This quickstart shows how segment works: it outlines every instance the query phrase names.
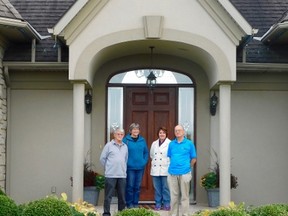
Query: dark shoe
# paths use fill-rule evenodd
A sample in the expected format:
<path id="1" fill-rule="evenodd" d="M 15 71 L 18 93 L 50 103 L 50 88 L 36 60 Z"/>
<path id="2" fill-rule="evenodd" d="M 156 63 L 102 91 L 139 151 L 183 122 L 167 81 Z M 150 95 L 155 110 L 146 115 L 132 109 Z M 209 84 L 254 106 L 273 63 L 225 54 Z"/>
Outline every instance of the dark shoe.
<path id="1" fill-rule="evenodd" d="M 172 210 L 171 209 L 171 208 L 169 205 L 165 205 L 163 209 L 163 210 L 168 211 Z"/>
<path id="2" fill-rule="evenodd" d="M 155 205 L 154 211 L 155 210 L 156 211 L 160 211 L 161 210 L 161 206 L 159 205 Z"/>

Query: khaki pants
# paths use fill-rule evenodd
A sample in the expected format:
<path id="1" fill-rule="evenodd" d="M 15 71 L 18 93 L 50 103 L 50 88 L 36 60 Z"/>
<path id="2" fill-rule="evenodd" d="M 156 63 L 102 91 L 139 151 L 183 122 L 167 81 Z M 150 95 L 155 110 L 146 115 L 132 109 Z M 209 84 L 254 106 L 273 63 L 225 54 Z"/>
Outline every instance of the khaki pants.
<path id="1" fill-rule="evenodd" d="M 168 184 L 170 192 L 171 200 L 171 208 L 170 215 L 173 216 L 179 216 L 179 198 L 181 197 L 180 201 L 181 201 L 181 211 L 183 216 L 188 216 L 189 210 L 189 196 L 190 182 L 184 182 L 182 176 L 183 175 L 168 175 Z"/>

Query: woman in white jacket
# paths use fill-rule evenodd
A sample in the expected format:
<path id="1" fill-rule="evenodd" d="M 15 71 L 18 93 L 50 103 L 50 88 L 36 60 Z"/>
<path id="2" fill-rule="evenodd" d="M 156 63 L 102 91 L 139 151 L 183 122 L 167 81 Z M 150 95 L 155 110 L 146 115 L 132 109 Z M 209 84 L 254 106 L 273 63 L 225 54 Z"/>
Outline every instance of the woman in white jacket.
<path id="1" fill-rule="evenodd" d="M 150 173 L 152 177 L 155 194 L 154 193 L 155 205 L 155 210 L 159 211 L 162 208 L 167 211 L 170 211 L 170 194 L 167 181 L 168 171 L 170 160 L 168 156 L 167 158 L 167 154 L 168 146 L 171 140 L 167 138 L 167 129 L 164 127 L 160 127 L 157 132 L 158 135 L 158 139 L 153 142 L 151 146 L 150 152 L 151 162 L 151 171 Z"/>

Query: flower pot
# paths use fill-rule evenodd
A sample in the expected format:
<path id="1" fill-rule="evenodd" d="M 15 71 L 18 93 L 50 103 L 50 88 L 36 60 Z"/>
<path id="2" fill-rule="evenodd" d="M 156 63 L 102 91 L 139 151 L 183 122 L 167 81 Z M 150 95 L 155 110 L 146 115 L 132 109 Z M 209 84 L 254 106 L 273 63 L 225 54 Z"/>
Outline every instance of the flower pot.
<path id="1" fill-rule="evenodd" d="M 98 205 L 99 195 L 100 191 L 96 189 L 96 186 L 90 186 L 88 187 L 84 187 L 84 189 L 83 200 L 87 202 L 96 206 Z"/>
<path id="2" fill-rule="evenodd" d="M 215 207 L 219 206 L 220 203 L 219 202 L 220 197 L 219 196 L 219 188 L 215 188 L 213 189 L 206 189 L 207 191 L 208 199 L 208 203 L 209 207 Z"/>

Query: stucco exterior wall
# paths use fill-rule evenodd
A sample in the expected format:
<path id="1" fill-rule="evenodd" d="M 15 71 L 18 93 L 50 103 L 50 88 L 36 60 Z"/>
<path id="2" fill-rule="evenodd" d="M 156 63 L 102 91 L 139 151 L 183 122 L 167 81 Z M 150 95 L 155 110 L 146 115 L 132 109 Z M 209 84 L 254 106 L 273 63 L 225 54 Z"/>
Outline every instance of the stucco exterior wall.
<path id="1" fill-rule="evenodd" d="M 48 81 L 58 79 L 60 82 L 61 73 L 44 74 L 36 76 L 35 74 L 29 78 L 25 75 L 10 73 L 11 83 L 11 87 L 9 96 L 10 103 L 9 110 L 10 114 L 7 153 L 7 166 L 9 175 L 7 179 L 7 193 L 18 203 L 28 202 L 28 201 L 42 198 L 55 192 L 58 195 L 65 191 L 70 199 L 72 195 L 72 190 L 70 178 L 72 175 L 73 126 L 72 109 L 72 90 L 65 87 L 64 85 L 62 89 L 54 89 L 57 83 Z M 36 86 L 33 86 L 36 82 L 28 82 L 35 77 L 40 78 L 47 81 L 45 85 L 51 88 L 40 89 Z M 19 80 L 22 86 L 16 85 Z"/>
<path id="2" fill-rule="evenodd" d="M 288 117 L 287 113 L 288 107 L 288 91 L 259 91 L 236 91 L 232 93 L 232 141 L 231 145 L 232 165 L 232 170 L 235 175 L 239 177 L 239 186 L 236 190 L 232 190 L 232 200 L 238 202 L 244 202 L 249 205 L 256 205 L 274 203 L 284 203 L 288 201 L 287 195 L 288 190 L 285 186 L 288 178 L 287 167 L 288 161 L 287 157 L 288 151 L 287 145 L 288 135 L 287 131 L 288 125 Z"/>
<path id="3" fill-rule="evenodd" d="M 284 203 L 288 201 L 287 195 L 288 190 L 285 186 L 288 175 L 285 168 L 288 161 L 286 156 L 288 153 L 287 143 L 288 137 L 287 131 L 288 125 L 288 117 L 287 113 L 288 107 L 288 78 L 286 73 L 250 73 L 238 73 L 237 82 L 232 85 L 231 104 L 231 172 L 238 177 L 239 186 L 235 189 L 231 189 L 231 200 L 237 203 L 243 202 L 247 205 L 262 205 L 272 203 Z M 215 129 L 215 133 L 211 134 L 213 148 L 217 151 L 219 148 L 217 128 L 219 124 L 218 113 L 211 120 L 212 125 Z M 215 161 L 211 160 L 211 165 L 214 165 Z"/>

